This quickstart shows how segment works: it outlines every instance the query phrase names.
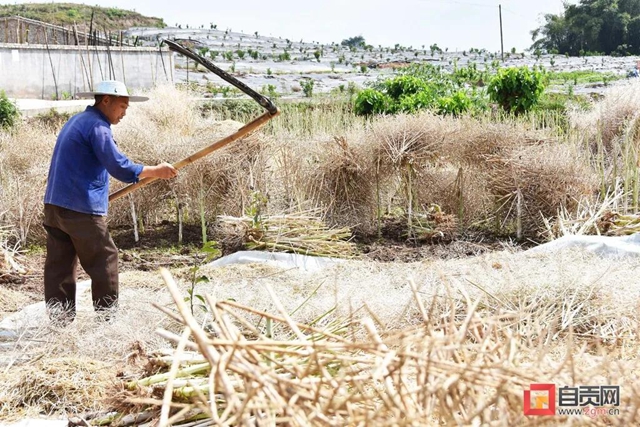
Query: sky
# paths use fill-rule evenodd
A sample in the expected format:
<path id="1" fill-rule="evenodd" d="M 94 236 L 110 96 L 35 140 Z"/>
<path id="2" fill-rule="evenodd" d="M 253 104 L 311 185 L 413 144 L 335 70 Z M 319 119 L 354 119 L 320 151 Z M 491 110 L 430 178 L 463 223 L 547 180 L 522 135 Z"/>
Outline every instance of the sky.
<path id="1" fill-rule="evenodd" d="M 477 48 L 496 52 L 500 50 L 500 25 L 498 4 L 502 5 L 504 48 L 506 52 L 515 47 L 519 52 L 531 46 L 531 32 L 543 23 L 543 15 L 549 13 L 558 14 L 563 11 L 563 0 L 328 0 L 324 1 L 264 0 L 191 0 L 182 2 L 173 0 L 90 0 L 87 4 L 134 10 L 144 15 L 162 18 L 169 27 L 180 23 L 183 28 L 204 25 L 207 29 L 211 23 L 216 24 L 218 29 L 228 29 L 253 34 L 256 30 L 261 35 L 281 37 L 296 41 L 328 43 L 341 41 L 352 36 L 363 36 L 369 45 L 391 47 L 397 44 L 419 48 L 436 43 L 440 48 L 459 51 Z M 75 2 L 71 0 L 40 1 L 27 0 L 26 2 Z M 14 1 L 6 3 L 23 3 L 23 1 Z"/>

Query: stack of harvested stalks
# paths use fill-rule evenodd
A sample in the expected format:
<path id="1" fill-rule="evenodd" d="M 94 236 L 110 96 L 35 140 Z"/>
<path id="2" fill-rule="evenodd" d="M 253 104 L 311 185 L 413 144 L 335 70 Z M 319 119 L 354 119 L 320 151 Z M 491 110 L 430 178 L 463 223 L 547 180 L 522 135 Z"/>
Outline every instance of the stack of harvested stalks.
<path id="1" fill-rule="evenodd" d="M 455 237 L 458 231 L 458 221 L 454 215 L 443 212 L 440 206 L 436 204 L 433 204 L 423 211 L 415 212 L 408 228 L 407 225 L 407 215 L 403 213 L 399 215 L 390 214 L 382 218 L 382 223 L 381 232 L 384 236 L 400 240 L 408 240 L 420 243 L 432 243 L 450 241 Z"/>
<path id="2" fill-rule="evenodd" d="M 599 219 L 597 226 L 599 230 L 601 230 L 603 235 L 613 236 L 631 235 L 640 232 L 640 214 L 631 214 L 625 215 L 612 211 L 608 211 Z"/>
<path id="3" fill-rule="evenodd" d="M 622 213 L 631 210 L 624 207 L 627 193 L 620 188 L 613 193 L 607 195 L 601 200 L 593 200 L 587 197 L 581 200 L 576 209 L 572 212 L 566 209 L 561 209 L 554 221 L 547 221 L 546 226 L 547 235 L 551 240 L 568 235 L 586 235 L 619 236 L 631 235 L 640 232 L 640 213 Z"/>
<path id="4" fill-rule="evenodd" d="M 359 232 L 370 233 L 374 228 L 374 221 L 376 217 L 376 188 L 379 184 L 375 168 L 375 161 L 372 151 L 372 144 L 358 133 L 352 135 L 333 137 L 331 141 L 323 141 L 315 147 L 315 151 L 312 155 L 314 160 L 309 164 L 313 167 L 306 170 L 303 180 L 303 186 L 314 204 L 323 206 L 332 224 L 352 224 Z"/>
<path id="5" fill-rule="evenodd" d="M 589 167 L 588 160 L 577 151 L 562 145 L 534 145 L 526 147 L 518 147 L 504 156 L 496 156 L 488 161 L 488 186 L 495 200 L 495 208 L 501 222 L 501 228 L 510 223 L 515 223 L 516 234 L 519 238 L 525 235 L 533 235 L 543 228 L 543 219 L 556 215 L 559 207 L 572 211 L 576 209 L 579 199 L 593 195 L 597 190 L 597 177 Z"/>
<path id="6" fill-rule="evenodd" d="M 635 234 L 640 232 L 640 214 L 623 214 L 610 210 L 606 210 L 597 217 L 577 219 L 577 220 L 567 218 L 561 214 L 556 221 L 552 229 L 549 230 L 554 238 L 572 234 L 589 235 L 616 236 L 623 236 Z M 574 229 L 574 232 L 569 231 Z"/>
<path id="7" fill-rule="evenodd" d="M 220 232 L 223 236 L 222 242 L 224 247 L 225 241 L 240 240 L 245 248 L 252 250 L 266 250 L 280 252 L 287 252 L 313 256 L 344 258 L 351 258 L 357 255 L 356 245 L 350 241 L 352 234 L 348 227 L 336 229 L 328 228 L 319 215 L 319 211 L 315 210 L 291 215 L 262 215 L 257 212 L 254 216 L 246 216 L 238 217 L 218 216 Z"/>
<path id="8" fill-rule="evenodd" d="M 601 384 L 602 379 L 593 377 L 594 371 L 603 375 L 608 384 L 619 384 L 639 366 L 632 363 L 610 363 L 599 358 L 592 358 L 570 346 L 565 360 L 557 367 L 544 355 L 543 344 L 550 336 L 544 325 L 532 322 L 523 333 L 509 325 L 516 319 L 501 314 L 487 315 L 477 310 L 478 304 L 468 301 L 467 309 L 457 313 L 436 313 L 433 308 L 426 309 L 415 285 L 411 283 L 421 321 L 420 325 L 410 330 L 381 334 L 369 318 L 324 328 L 294 323 L 272 291 L 268 288 L 279 315 L 267 314 L 231 301 L 215 301 L 207 296 L 212 322 L 204 327 L 193 317 L 170 274 L 164 270 L 163 276 L 178 309 L 178 314 L 161 309 L 184 326 L 181 336 L 161 329 L 160 335 L 178 344 L 175 353 L 162 359 L 168 372 L 128 383 L 127 389 L 138 391 L 140 397 L 130 397 L 128 402 L 145 406 L 141 415 L 147 419 L 159 419 L 159 427 L 184 423 L 189 426 L 228 425 L 284 425 L 293 426 L 324 425 L 486 425 L 505 426 L 531 424 L 533 420 L 523 416 L 523 393 L 532 383 L 581 384 Z M 632 425 L 639 421 L 637 407 L 640 391 L 626 385 L 620 397 L 620 415 L 603 415 L 592 425 Z M 246 318 L 256 315 L 267 319 L 267 324 L 280 326 L 282 332 L 276 337 L 252 325 Z M 518 343 L 524 341 L 532 348 L 541 348 L 535 364 L 519 355 Z M 535 418 L 535 425 L 554 425 L 569 421 L 569 416 Z"/>

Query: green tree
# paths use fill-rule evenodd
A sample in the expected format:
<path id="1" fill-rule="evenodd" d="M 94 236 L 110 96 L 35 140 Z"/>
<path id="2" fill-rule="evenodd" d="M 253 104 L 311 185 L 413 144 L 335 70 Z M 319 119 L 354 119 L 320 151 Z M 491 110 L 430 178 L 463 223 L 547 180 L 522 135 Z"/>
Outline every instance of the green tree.
<path id="1" fill-rule="evenodd" d="M 520 114 L 528 111 L 536 105 L 544 90 L 544 75 L 539 71 L 535 70 L 531 70 L 527 67 L 511 67 L 498 70 L 496 75 L 491 80 L 488 86 L 488 92 L 491 100 L 498 103 L 505 111 L 516 114 Z"/>
<path id="2" fill-rule="evenodd" d="M 359 36 L 352 37 L 344 40 L 341 43 L 341 45 L 346 46 L 352 48 L 357 48 L 362 47 L 363 49 L 366 45 L 366 42 L 363 36 L 359 35 Z"/>
<path id="3" fill-rule="evenodd" d="M 560 54 L 579 55 L 580 51 L 589 52 L 602 52 L 606 54 L 625 52 L 632 54 L 640 53 L 640 44 L 638 37 L 640 33 L 640 26 L 637 20 L 640 15 L 640 0 L 581 0 L 579 4 L 570 4 L 565 1 L 563 13 L 558 15 L 548 14 L 544 16 L 544 24 L 532 32 L 533 43 L 531 47 L 532 51 L 539 49 L 549 51 L 556 49 Z M 618 49 L 626 44 L 627 48 Z"/>

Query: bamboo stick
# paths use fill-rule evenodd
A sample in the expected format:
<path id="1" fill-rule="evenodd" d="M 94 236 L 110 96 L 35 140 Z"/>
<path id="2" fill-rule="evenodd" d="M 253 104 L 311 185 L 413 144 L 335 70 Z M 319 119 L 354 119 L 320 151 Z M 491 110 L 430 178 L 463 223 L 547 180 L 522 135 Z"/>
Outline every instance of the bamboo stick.
<path id="1" fill-rule="evenodd" d="M 186 158 L 172 165 L 178 170 L 188 165 L 237 140 L 255 131 L 280 114 L 279 110 L 274 114 L 267 112 L 263 114 L 251 122 L 247 124 L 234 133 L 206 147 Z M 149 177 L 143 179 L 138 182 L 113 193 L 109 197 L 110 202 L 118 199 L 128 194 L 137 189 L 147 185 L 159 179 L 154 177 Z"/>

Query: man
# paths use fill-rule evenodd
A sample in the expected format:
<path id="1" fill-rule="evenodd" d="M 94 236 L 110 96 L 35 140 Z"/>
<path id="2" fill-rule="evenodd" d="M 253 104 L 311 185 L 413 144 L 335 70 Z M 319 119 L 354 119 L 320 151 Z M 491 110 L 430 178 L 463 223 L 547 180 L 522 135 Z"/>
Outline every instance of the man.
<path id="1" fill-rule="evenodd" d="M 64 326 L 74 320 L 76 309 L 76 269 L 78 260 L 91 279 L 92 296 L 94 309 L 108 317 L 117 305 L 119 284 L 117 250 L 108 230 L 105 216 L 108 209 L 109 175 L 125 183 L 133 183 L 145 177 L 172 178 L 177 175 L 177 170 L 167 162 L 154 166 L 145 166 L 133 162 L 118 149 L 112 135 L 111 126 L 119 123 L 125 115 L 130 102 L 147 101 L 147 97 L 130 96 L 124 84 L 117 81 L 105 81 L 98 84 L 94 92 L 79 93 L 78 97 L 95 97 L 95 104 L 70 119 L 61 130 L 53 152 L 44 201 L 44 226 L 47 232 L 47 252 L 44 271 L 45 299 L 50 318 Z"/>

